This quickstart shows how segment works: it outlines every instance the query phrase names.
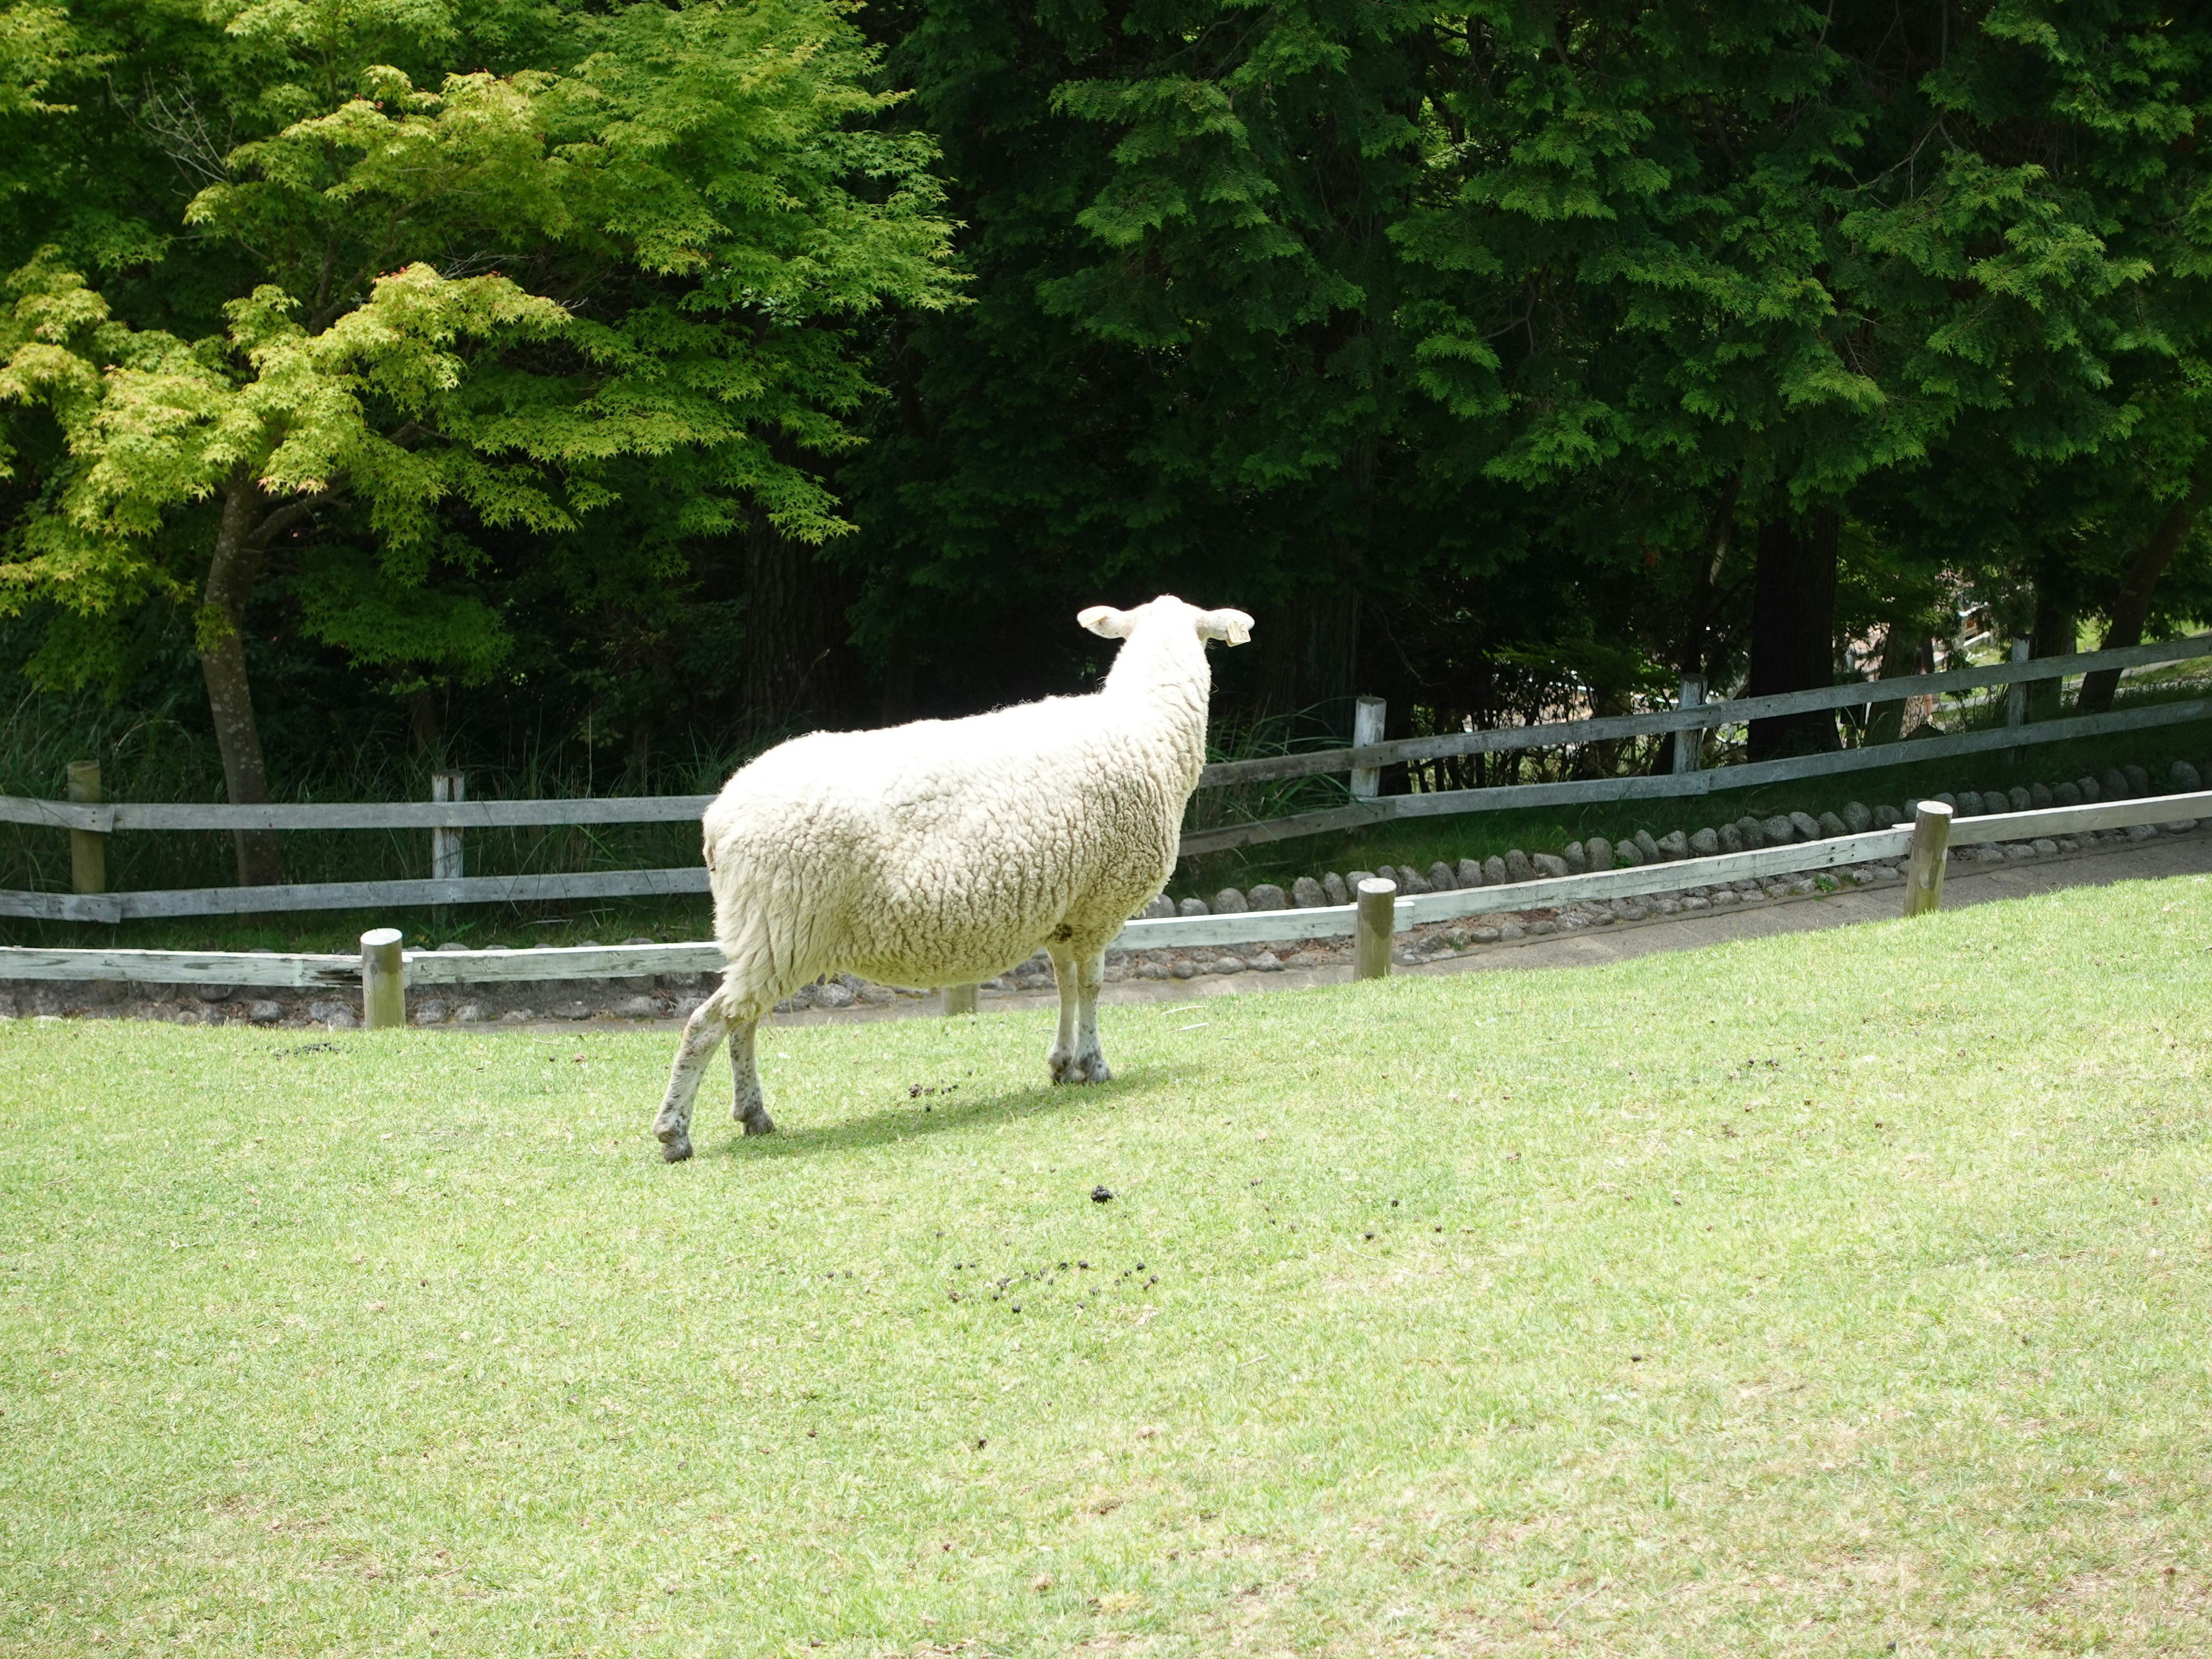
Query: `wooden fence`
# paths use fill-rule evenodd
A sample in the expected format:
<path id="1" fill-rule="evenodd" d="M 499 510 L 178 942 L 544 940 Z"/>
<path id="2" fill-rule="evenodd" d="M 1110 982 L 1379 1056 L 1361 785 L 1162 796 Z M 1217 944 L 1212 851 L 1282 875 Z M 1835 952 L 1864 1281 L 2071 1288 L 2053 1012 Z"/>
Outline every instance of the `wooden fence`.
<path id="1" fill-rule="evenodd" d="M 1705 702 L 1696 682 L 1687 680 L 1676 708 L 1641 714 L 1446 733 L 1351 748 L 1219 763 L 1205 769 L 1201 787 L 1283 780 L 1358 769 L 1374 777 L 1382 767 L 1462 756 L 1611 742 L 1680 733 L 1668 772 L 1355 799 L 1340 806 L 1196 832 L 1182 838 L 1182 853 L 1198 854 L 1407 818 L 1516 808 L 1684 797 L 2003 749 L 2012 749 L 2212 718 L 2212 699 L 2194 699 L 2139 708 L 2029 723 L 2024 696 L 2009 697 L 2002 727 L 1705 769 L 1699 753 L 1705 734 L 1757 720 L 2055 680 L 2094 672 L 2179 661 L 2212 653 L 2212 633 L 2175 641 L 2054 658 L 2014 659 L 1984 667 L 1844 684 L 1753 698 Z"/>
<path id="2" fill-rule="evenodd" d="M 1200 776 L 1201 789 L 1348 773 L 1350 799 L 1342 805 L 1187 833 L 1181 851 L 1188 855 L 1407 818 L 1528 807 L 1679 797 L 2212 719 L 2212 697 L 2029 723 L 2019 690 L 2008 699 L 2003 726 L 1708 770 L 1700 763 L 1705 734 L 1760 719 L 2063 679 L 2102 669 L 2124 669 L 2212 655 L 2212 633 L 2168 642 L 2054 658 L 2014 659 L 1990 666 L 1712 702 L 1690 681 L 1677 708 L 1645 714 L 1458 732 L 1208 765 Z M 0 890 L 0 915 L 106 924 L 151 917 L 682 895 L 708 891 L 704 867 L 478 877 L 464 875 L 460 833 L 472 829 L 696 821 L 714 798 L 704 795 L 550 800 L 465 800 L 453 775 L 442 775 L 437 799 L 427 802 L 282 805 L 148 804 L 0 797 L 0 821 L 72 831 L 77 885 L 100 884 L 105 836 L 125 832 L 422 829 L 434 832 L 430 877 L 419 879 L 66 894 Z M 1378 793 L 1381 768 L 1468 755 L 1566 747 L 1675 734 L 1670 772 L 1383 796 Z M 1364 739 L 1382 730 L 1382 703 L 1361 698 L 1354 734 Z"/>
<path id="3" fill-rule="evenodd" d="M 1945 847 L 2010 842 L 2102 830 L 2212 818 L 2212 791 L 1957 818 L 1940 802 L 1923 801 L 1913 825 L 1758 850 L 1411 897 L 1363 892 L 1363 898 L 1383 898 L 1390 932 L 1486 913 L 1552 908 L 1583 902 L 1692 889 L 1911 856 L 1915 868 L 1904 900 L 1907 915 L 1937 906 Z M 373 955 L 397 942 L 392 929 L 367 933 L 362 955 L 0 947 L 0 979 L 125 981 L 268 988 L 364 988 Z M 399 986 L 553 981 L 720 971 L 725 963 L 718 945 L 702 943 L 402 952 L 398 969 Z M 1382 928 L 1356 903 L 1302 909 L 1131 921 L 1109 949 L 1123 951 L 1199 945 L 1262 945 L 1352 936 L 1372 946 Z M 1362 957 L 1388 971 L 1387 938 Z M 1389 889 L 1389 883 L 1363 882 L 1362 888 Z M 974 1008 L 950 995 L 947 1006 Z"/>

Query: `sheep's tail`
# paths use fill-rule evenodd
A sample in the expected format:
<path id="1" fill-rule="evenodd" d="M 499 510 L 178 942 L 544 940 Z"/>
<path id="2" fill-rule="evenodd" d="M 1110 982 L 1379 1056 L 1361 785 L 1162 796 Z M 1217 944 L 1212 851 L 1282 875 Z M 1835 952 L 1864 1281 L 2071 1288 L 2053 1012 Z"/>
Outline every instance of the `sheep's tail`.
<path id="1" fill-rule="evenodd" d="M 805 971 L 791 933 L 797 918 L 776 913 L 772 907 L 717 886 L 716 934 L 726 965 L 712 998 L 726 1018 L 742 1024 L 758 1018 L 812 974 Z"/>

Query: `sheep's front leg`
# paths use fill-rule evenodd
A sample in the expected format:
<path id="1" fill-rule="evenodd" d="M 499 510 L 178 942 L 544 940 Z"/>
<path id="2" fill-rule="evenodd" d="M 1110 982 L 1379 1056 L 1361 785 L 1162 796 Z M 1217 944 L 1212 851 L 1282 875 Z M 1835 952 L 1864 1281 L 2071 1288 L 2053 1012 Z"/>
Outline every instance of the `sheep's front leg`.
<path id="1" fill-rule="evenodd" d="M 1051 1077 L 1055 1083 L 1106 1081 L 1112 1075 L 1103 1058 L 1098 1037 L 1097 1005 L 1103 975 L 1103 946 L 1080 951 L 1048 946 L 1061 1000 L 1057 1038 L 1048 1057 Z"/>
<path id="2" fill-rule="evenodd" d="M 731 1023 L 722 1010 L 719 997 L 709 997 L 690 1017 L 684 1027 L 664 1101 L 653 1122 L 653 1131 L 661 1144 L 663 1158 L 674 1163 L 690 1158 L 693 1151 L 689 1133 L 692 1108 L 706 1063 L 729 1030 Z M 750 1072 L 750 1025 L 745 1029 L 746 1070 Z"/>
<path id="3" fill-rule="evenodd" d="M 771 1133 L 775 1127 L 765 1108 L 763 1095 L 756 1065 L 756 1036 L 757 1019 L 733 1022 L 730 1036 L 730 1055 L 734 1085 L 732 1118 L 742 1125 L 746 1136 Z"/>

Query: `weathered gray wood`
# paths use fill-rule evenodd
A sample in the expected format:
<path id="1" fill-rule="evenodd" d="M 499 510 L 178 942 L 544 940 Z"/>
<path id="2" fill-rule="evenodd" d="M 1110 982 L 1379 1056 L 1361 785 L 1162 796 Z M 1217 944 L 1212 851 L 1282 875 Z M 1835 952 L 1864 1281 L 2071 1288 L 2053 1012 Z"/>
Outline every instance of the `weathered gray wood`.
<path id="1" fill-rule="evenodd" d="M 1354 930 L 1354 905 L 1231 915 L 1130 921 L 1107 948 L 1116 951 L 1138 951 L 1206 945 L 1276 943 L 1350 935 Z"/>
<path id="2" fill-rule="evenodd" d="M 1759 697 L 1705 702 L 1699 708 L 1444 734 L 1365 746 L 1217 763 L 1204 769 L 1199 787 L 1276 780 L 1469 754 L 1578 744 L 1742 724 L 1753 719 L 1868 705 L 1912 696 L 1934 696 L 2027 680 L 2039 681 L 2109 668 L 2179 660 L 2212 653 L 2212 633 L 2173 641 L 1912 677 L 1852 683 Z"/>
<path id="3" fill-rule="evenodd" d="M 0 980 L 39 980 L 183 984 L 218 984 L 277 988 L 312 988 L 350 985 L 359 981 L 359 956 L 286 953 L 202 952 L 141 950 L 48 949 L 0 946 Z"/>
<path id="4" fill-rule="evenodd" d="M 2031 841 L 2038 837 L 2077 835 L 2089 831 L 2212 817 L 2212 790 L 2184 794 L 2142 797 L 2069 807 L 2041 809 L 1954 819 L 1948 835 L 1949 845 L 1959 846 Z"/>
<path id="5" fill-rule="evenodd" d="M 1456 815 L 1490 810 L 1690 797 L 1776 782 L 1891 767 L 2019 745 L 2039 744 L 2212 718 L 2212 700 L 2197 700 L 1982 731 L 1674 775 L 1655 775 L 1379 797 L 1374 801 L 1191 833 L 1183 837 L 1179 852 L 1186 856 L 1376 823 L 1393 818 Z"/>
<path id="6" fill-rule="evenodd" d="M 1939 801 L 1923 800 L 1918 804 L 1911 838 L 1902 914 L 1909 917 L 1931 913 L 1940 908 L 1947 849 L 1953 817 L 1953 809 Z"/>
<path id="7" fill-rule="evenodd" d="M 432 830 L 431 878 L 442 880 L 463 878 L 465 874 L 462 831 L 456 828 L 438 827 Z M 464 802 L 466 797 L 465 775 L 458 771 L 441 771 L 432 775 L 432 799 L 437 803 Z"/>
<path id="8" fill-rule="evenodd" d="M 376 928 L 361 935 L 360 969 L 362 990 L 363 1027 L 369 1030 L 399 1029 L 405 1024 L 406 963 L 401 948 L 402 933 L 396 928 Z"/>
<path id="9" fill-rule="evenodd" d="M 2026 723 L 2027 687 L 2025 679 L 2015 679 L 2008 684 L 2006 703 L 2006 725 L 2016 727 Z M 2024 663 L 2029 659 L 2030 641 L 2024 638 L 2014 638 L 2010 641 L 2009 661 L 2013 665 Z"/>
<path id="10" fill-rule="evenodd" d="M 979 986 L 971 984 L 943 987 L 941 994 L 944 1013 L 947 1018 L 977 1013 Z"/>
<path id="11" fill-rule="evenodd" d="M 1699 770 L 1704 726 L 1686 727 L 1674 732 L 1672 771 L 1677 775 L 1692 773 Z M 1705 701 L 1705 684 L 1702 675 L 1691 675 L 1681 678 L 1678 709 L 1687 710 L 1700 708 Z"/>
<path id="12" fill-rule="evenodd" d="M 0 822 L 104 832 L 197 830 L 473 829 L 685 821 L 699 819 L 714 796 L 695 796 L 395 803 L 272 804 L 240 806 L 219 803 L 117 803 L 92 806 L 17 797 L 0 797 Z"/>
<path id="13" fill-rule="evenodd" d="M 100 894 L 106 890 L 106 836 L 94 830 L 70 830 L 72 890 L 78 894 Z M 66 793 L 70 804 L 99 805 L 102 797 L 100 763 L 95 759 L 70 763 L 66 769 Z"/>
<path id="14" fill-rule="evenodd" d="M 1358 884 L 1354 978 L 1362 980 L 1388 977 L 1391 969 L 1391 946 L 1396 922 L 1395 883 L 1378 878 L 1369 878 Z"/>
<path id="15" fill-rule="evenodd" d="M 719 945 L 708 941 L 633 945 L 506 948 L 460 951 L 418 951 L 407 954 L 410 985 L 530 981 L 718 973 L 726 965 Z"/>
<path id="16" fill-rule="evenodd" d="M 1353 746 L 1355 751 L 1381 744 L 1386 730 L 1387 705 L 1384 699 L 1362 696 L 1355 700 Z M 1380 769 L 1373 766 L 1355 766 L 1349 768 L 1349 792 L 1355 800 L 1372 799 L 1379 794 Z"/>
<path id="17" fill-rule="evenodd" d="M 111 805 L 76 805 L 33 798 L 0 796 L 0 821 L 36 827 L 105 832 L 111 829 L 113 809 Z"/>
<path id="18" fill-rule="evenodd" d="M 1910 832 L 1898 829 L 1735 854 L 1419 896 L 1400 902 L 1410 914 L 1401 926 L 1455 920 L 1473 915 L 1555 908 L 1577 902 L 1724 884 L 1734 881 L 1797 873 L 1903 856 Z"/>
<path id="19" fill-rule="evenodd" d="M 454 881 L 404 880 L 183 890 L 82 896 L 0 890 L 0 915 L 60 921 L 111 922 L 155 917 L 325 909 L 414 908 L 456 903 L 524 902 L 581 897 L 677 896 L 708 890 L 704 867 L 522 876 L 471 877 Z"/>
<path id="20" fill-rule="evenodd" d="M 111 807 L 114 829 L 131 830 L 259 828 L 292 830 L 442 828 L 465 829 L 684 821 L 698 819 L 714 797 L 704 796 L 608 798 L 562 800 L 495 800 L 407 803 L 343 803 L 237 806 L 216 804 L 118 804 Z"/>

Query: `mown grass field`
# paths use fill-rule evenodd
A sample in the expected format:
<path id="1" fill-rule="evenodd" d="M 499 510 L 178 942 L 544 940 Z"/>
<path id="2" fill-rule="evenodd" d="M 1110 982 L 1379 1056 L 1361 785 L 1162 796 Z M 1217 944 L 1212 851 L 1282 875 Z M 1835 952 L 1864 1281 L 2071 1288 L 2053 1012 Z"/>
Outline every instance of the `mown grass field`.
<path id="1" fill-rule="evenodd" d="M 6 1654 L 1929 1655 L 2212 1650 L 2212 1305 L 2211 878 L 2184 877 L 1577 971 L 1443 977 L 1106 1012 L 1114 1083 L 1079 1091 L 1041 1084 L 1047 1025 L 1034 1014 L 778 1030 L 762 1044 L 778 1136 L 747 1143 L 707 1121 L 692 1164 L 662 1166 L 647 1130 L 669 1042 L 635 1034 L 297 1034 L 68 1023 L 0 1026 L 0 1642 Z"/>

